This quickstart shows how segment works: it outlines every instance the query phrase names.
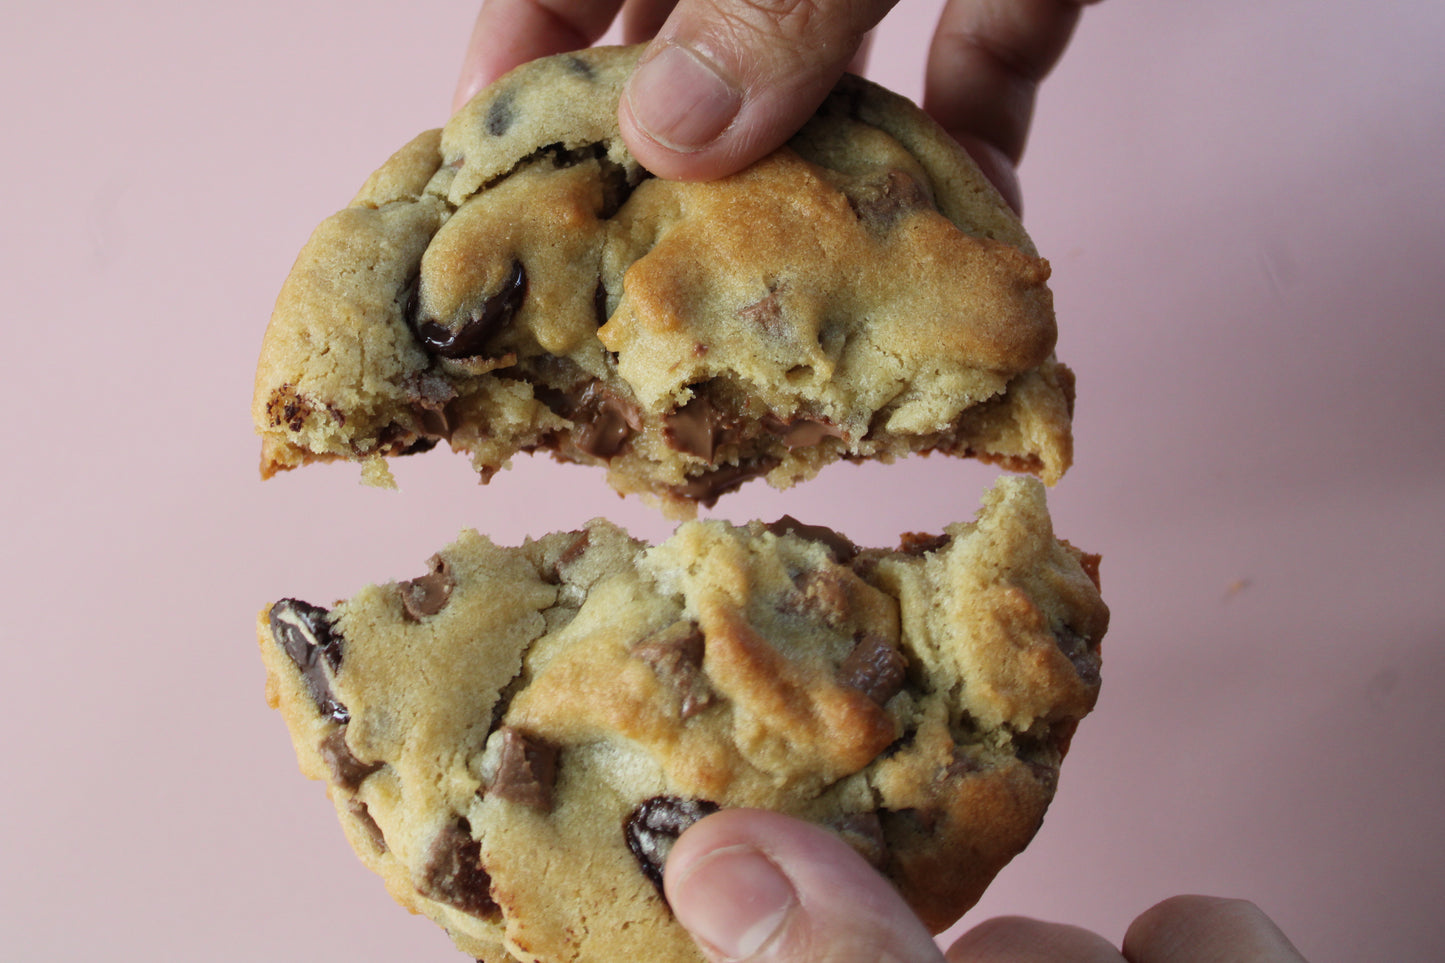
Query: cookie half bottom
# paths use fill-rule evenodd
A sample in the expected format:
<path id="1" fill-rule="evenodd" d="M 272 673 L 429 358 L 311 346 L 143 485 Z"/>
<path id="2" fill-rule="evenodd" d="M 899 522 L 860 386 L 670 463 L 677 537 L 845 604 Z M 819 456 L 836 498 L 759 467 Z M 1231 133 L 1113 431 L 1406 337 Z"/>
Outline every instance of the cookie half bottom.
<path id="1" fill-rule="evenodd" d="M 352 846 L 399 902 L 444 926 L 461 950 L 485 961 L 701 960 L 661 894 L 661 871 L 672 842 L 691 822 L 723 807 L 762 807 L 829 827 L 889 878 L 934 932 L 953 923 L 1039 828 L 1077 723 L 1095 704 L 1108 611 L 1097 589 L 1098 560 L 1055 538 L 1039 481 L 1005 477 L 987 494 L 978 517 L 935 536 L 906 535 L 895 549 L 860 549 L 840 534 L 785 518 L 774 524 L 686 521 L 667 541 L 648 547 L 605 520 L 504 548 L 471 531 L 433 557 L 418 578 L 369 587 L 328 609 L 290 598 L 269 605 L 258 620 L 268 699 L 285 717 L 303 772 L 326 783 Z"/>

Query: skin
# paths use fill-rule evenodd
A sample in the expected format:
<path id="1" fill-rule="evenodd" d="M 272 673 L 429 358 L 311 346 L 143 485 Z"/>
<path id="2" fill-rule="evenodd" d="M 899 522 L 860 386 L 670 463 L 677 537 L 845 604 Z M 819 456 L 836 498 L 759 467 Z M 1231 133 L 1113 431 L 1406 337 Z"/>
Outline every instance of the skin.
<path id="1" fill-rule="evenodd" d="M 1145 911 L 1131 924 L 1120 948 L 1084 928 L 1017 917 L 987 920 L 942 951 L 888 882 L 836 836 L 809 824 L 766 811 L 726 810 L 698 822 L 679 838 L 665 868 L 668 902 L 709 960 L 757 963 L 1005 963 L 1225 963 L 1300 963 L 1303 959 L 1276 925 L 1250 902 L 1203 896 L 1174 896 Z M 480 9 L 458 82 L 454 108 L 510 69 L 534 58 L 589 47 L 620 17 L 625 43 L 650 43 L 618 107 L 621 131 L 634 156 L 653 173 L 670 179 L 703 180 L 732 174 L 780 146 L 810 116 L 845 69 L 863 70 L 869 34 L 897 0 L 486 0 Z M 946 0 L 929 47 L 922 107 L 967 148 L 1014 209 L 1021 208 L 1016 168 L 1024 150 L 1038 85 L 1060 59 L 1088 0 Z"/>
<path id="2" fill-rule="evenodd" d="M 591 46 L 620 16 L 625 43 L 650 43 L 618 109 L 622 135 L 636 158 L 653 173 L 669 179 L 704 180 L 731 174 L 779 147 L 810 116 L 845 69 L 861 70 L 866 58 L 866 37 L 897 0 L 486 0 L 478 15 L 454 98 L 454 108 L 508 70 L 533 58 Z M 1087 0 L 947 0 L 929 47 L 923 107 L 968 149 L 1012 206 L 1021 207 L 1016 168 L 1024 149 L 1038 85 L 1061 57 Z"/>

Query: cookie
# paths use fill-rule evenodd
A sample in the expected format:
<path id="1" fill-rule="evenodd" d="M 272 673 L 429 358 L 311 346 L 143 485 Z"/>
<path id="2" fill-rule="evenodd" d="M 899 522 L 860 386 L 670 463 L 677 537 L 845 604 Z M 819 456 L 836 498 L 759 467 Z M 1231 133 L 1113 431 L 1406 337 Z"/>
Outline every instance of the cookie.
<path id="1" fill-rule="evenodd" d="M 315 460 L 358 460 L 368 480 L 389 484 L 385 458 L 447 444 L 469 455 L 484 482 L 519 452 L 546 452 L 565 461 L 603 466 L 617 491 L 643 494 L 680 518 L 756 477 L 786 488 L 837 460 L 892 459 L 914 451 L 970 455 L 1055 482 L 1071 464 L 1072 375 L 1057 359 L 1049 270 L 1015 217 L 947 134 L 911 103 L 863 80 L 847 76 L 789 144 L 735 176 L 705 183 L 671 182 L 649 176 L 626 149 L 616 128 L 615 106 L 637 48 L 598 48 L 527 63 L 479 94 L 441 130 L 421 134 L 376 171 L 350 205 L 317 228 L 283 286 L 264 340 L 252 403 L 265 476 Z"/>
<path id="2" fill-rule="evenodd" d="M 692 822 L 725 807 L 764 807 L 828 826 L 880 869 L 935 932 L 954 922 L 1040 825 L 1076 724 L 1095 704 L 1108 613 L 1097 588 L 1098 560 L 1054 538 L 1038 479 L 1008 476 L 988 493 L 977 519 L 934 536 L 907 535 L 897 549 L 860 549 L 836 532 L 791 520 L 735 526 L 716 520 L 683 522 L 668 541 L 648 547 L 604 520 L 507 548 L 468 531 L 410 580 L 370 587 L 328 609 L 290 598 L 271 605 L 258 618 L 269 700 L 284 716 L 304 773 L 325 782 L 352 845 L 400 903 L 444 926 L 460 949 L 484 961 L 681 961 L 701 959 L 661 895 L 661 871 L 671 842 Z"/>

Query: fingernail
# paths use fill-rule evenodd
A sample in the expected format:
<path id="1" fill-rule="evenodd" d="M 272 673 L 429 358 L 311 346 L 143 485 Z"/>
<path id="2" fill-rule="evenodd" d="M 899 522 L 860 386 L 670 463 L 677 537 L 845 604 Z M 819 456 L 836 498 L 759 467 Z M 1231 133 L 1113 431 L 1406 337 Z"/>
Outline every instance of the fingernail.
<path id="1" fill-rule="evenodd" d="M 638 66 L 628 85 L 627 98 L 632 115 L 646 134 L 662 145 L 678 152 L 693 152 L 708 145 L 731 124 L 742 106 L 743 94 L 724 78 L 712 65 L 690 49 L 669 43 Z"/>
<path id="2" fill-rule="evenodd" d="M 796 899 L 791 883 L 771 860 L 753 848 L 742 845 L 722 848 L 700 859 L 675 887 L 672 904 L 679 921 L 698 939 L 711 948 L 719 959 L 737 961 L 750 959 L 773 940 L 782 929 Z"/>

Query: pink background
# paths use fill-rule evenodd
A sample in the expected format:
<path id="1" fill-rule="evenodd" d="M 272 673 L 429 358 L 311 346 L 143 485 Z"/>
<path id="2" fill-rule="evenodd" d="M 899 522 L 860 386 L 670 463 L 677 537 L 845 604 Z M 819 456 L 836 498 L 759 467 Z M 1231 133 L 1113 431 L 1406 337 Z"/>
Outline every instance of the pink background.
<path id="1" fill-rule="evenodd" d="M 1018 912 L 1082 924 L 1117 939 L 1135 913 L 1177 891 L 1237 894 L 1259 901 L 1315 960 L 1444 959 L 1445 737 L 1436 705 L 1445 682 L 1445 76 L 1438 65 L 1445 10 L 1440 0 L 1217 0 L 1211 3 L 1109 1 L 1088 9 L 1072 50 L 1044 92 L 1023 176 L 1029 228 L 1054 265 L 1061 354 L 1079 373 L 1078 465 L 1052 497 L 1059 533 L 1105 556 L 1105 592 L 1114 609 L 1101 707 L 1081 730 L 1047 826 L 968 919 Z M 669 528 L 583 471 L 530 460 L 478 490 L 461 459 L 441 454 L 397 464 L 401 495 L 360 488 L 351 467 L 321 468 L 260 484 L 248 412 L 254 356 L 277 289 L 304 239 L 397 145 L 444 119 L 474 5 L 364 2 L 66 4 L 10 2 L 0 46 L 5 146 L 3 393 L 4 788 L 0 817 L 0 955 L 12 960 L 454 960 L 441 932 L 399 910 L 349 853 L 320 787 L 299 777 L 281 721 L 265 707 L 251 624 L 260 605 L 285 594 L 329 601 L 372 581 L 410 576 L 465 524 L 507 543 L 604 513 L 652 538 Z M 920 459 L 883 471 L 842 466 L 790 494 L 751 489 L 721 506 L 731 518 L 801 514 L 876 545 L 971 514 L 993 471 L 942 459 Z M 873 75 L 913 96 L 936 2 L 904 2 L 880 31 Z"/>

